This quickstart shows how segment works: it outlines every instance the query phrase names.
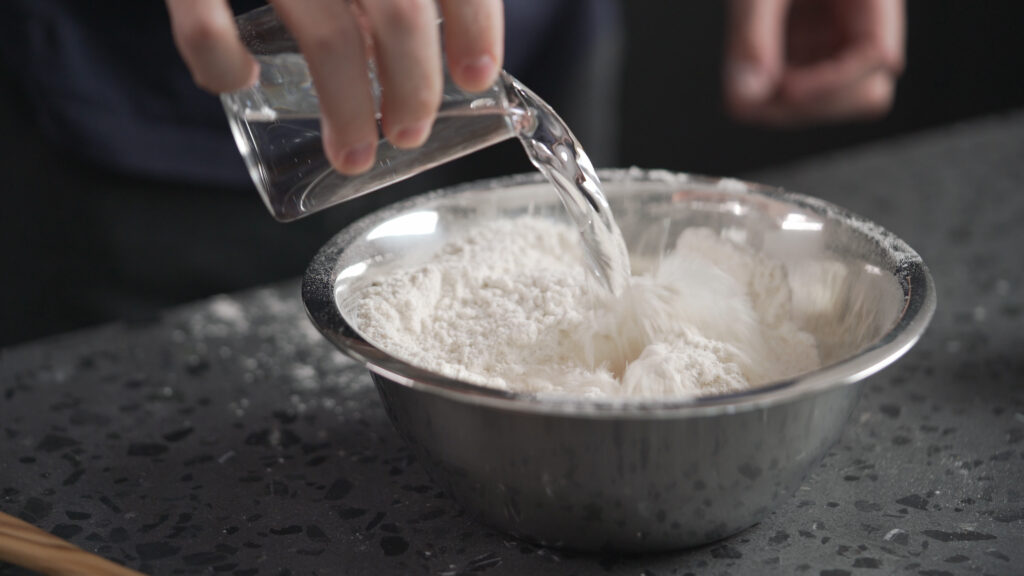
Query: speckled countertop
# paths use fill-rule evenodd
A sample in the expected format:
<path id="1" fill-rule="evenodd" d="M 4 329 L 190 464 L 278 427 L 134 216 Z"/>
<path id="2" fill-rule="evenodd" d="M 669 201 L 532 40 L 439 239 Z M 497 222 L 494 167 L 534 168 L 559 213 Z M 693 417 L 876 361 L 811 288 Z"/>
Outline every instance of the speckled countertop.
<path id="1" fill-rule="evenodd" d="M 922 253 L 937 282 L 940 306 L 929 332 L 903 360 L 869 380 L 844 435 L 791 500 L 758 525 L 724 542 L 694 550 L 653 556 L 588 555 L 543 549 L 508 539 L 473 522 L 431 484 L 387 420 L 366 373 L 333 350 L 304 319 L 295 282 L 173 309 L 158 323 L 142 326 L 108 326 L 0 351 L 0 508 L 109 558 L 153 574 L 222 573 L 240 575 L 331 574 L 762 574 L 1024 574 L 1024 386 L 1024 114 L 1017 112 L 872 146 L 757 175 L 753 178 L 838 202 L 890 228 Z M 0 563 L 0 575 L 22 572 Z"/>

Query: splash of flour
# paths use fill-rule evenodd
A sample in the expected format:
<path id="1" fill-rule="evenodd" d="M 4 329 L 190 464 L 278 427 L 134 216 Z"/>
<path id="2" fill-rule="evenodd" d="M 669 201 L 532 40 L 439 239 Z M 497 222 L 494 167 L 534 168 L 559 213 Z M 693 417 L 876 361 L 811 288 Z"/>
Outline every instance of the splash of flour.
<path id="1" fill-rule="evenodd" d="M 785 268 L 705 229 L 687 229 L 650 275 L 636 276 L 618 299 L 590 287 L 582 269 L 578 233 L 569 226 L 535 218 L 525 217 L 484 224 L 449 242 L 429 261 L 395 270 L 374 279 L 360 290 L 349 315 L 357 330 L 374 345 L 403 360 L 447 376 L 487 386 L 523 392 L 591 397 L 680 397 L 729 393 L 802 373 L 819 367 L 815 339 L 791 322 L 790 295 Z"/>

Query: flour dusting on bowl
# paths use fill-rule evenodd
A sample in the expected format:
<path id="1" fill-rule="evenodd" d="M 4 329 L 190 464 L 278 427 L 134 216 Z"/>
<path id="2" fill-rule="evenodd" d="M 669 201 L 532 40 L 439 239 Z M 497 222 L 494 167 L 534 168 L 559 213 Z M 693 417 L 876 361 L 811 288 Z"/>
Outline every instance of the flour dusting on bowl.
<path id="1" fill-rule="evenodd" d="M 674 248 L 633 278 L 619 297 L 595 288 L 584 273 L 578 232 L 573 227 L 533 216 L 484 222 L 451 239 L 425 261 L 407 264 L 373 279 L 354 298 L 351 319 L 361 334 L 381 349 L 410 363 L 455 379 L 515 392 L 593 397 L 675 398 L 729 393 L 799 375 L 820 367 L 815 339 L 792 322 L 790 289 L 784 265 L 704 228 L 688 228 L 677 239 Z"/>

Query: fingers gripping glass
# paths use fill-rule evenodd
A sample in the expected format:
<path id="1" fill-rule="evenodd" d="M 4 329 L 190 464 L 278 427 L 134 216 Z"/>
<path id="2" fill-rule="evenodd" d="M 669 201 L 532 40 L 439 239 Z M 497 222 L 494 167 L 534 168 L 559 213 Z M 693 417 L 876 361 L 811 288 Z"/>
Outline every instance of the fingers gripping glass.
<path id="1" fill-rule="evenodd" d="M 236 19 L 242 40 L 260 64 L 259 80 L 252 87 L 220 95 L 234 138 L 251 177 L 270 212 L 279 221 L 290 221 L 407 178 L 425 170 L 515 136 L 515 129 L 508 88 L 513 79 L 503 70 L 493 86 L 479 93 L 468 93 L 456 86 L 446 69 L 441 106 L 429 139 L 419 148 L 402 150 L 391 146 L 380 131 L 380 89 L 372 59 L 368 64 L 378 123 L 379 143 L 375 163 L 364 173 L 350 176 L 339 173 L 332 168 L 323 148 L 320 124 L 320 104 L 306 63 L 295 40 L 277 17 L 272 8 L 267 6 L 242 15 Z"/>

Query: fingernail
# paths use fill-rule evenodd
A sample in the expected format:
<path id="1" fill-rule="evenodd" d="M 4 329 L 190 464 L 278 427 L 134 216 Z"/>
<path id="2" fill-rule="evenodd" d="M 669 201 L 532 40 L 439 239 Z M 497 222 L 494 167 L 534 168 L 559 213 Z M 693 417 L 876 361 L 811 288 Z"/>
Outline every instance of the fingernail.
<path id="1" fill-rule="evenodd" d="M 343 170 L 347 172 L 360 172 L 369 167 L 375 156 L 375 142 L 369 141 L 346 149 L 341 156 L 341 162 Z"/>
<path id="2" fill-rule="evenodd" d="M 392 141 L 393 144 L 405 147 L 416 147 L 422 145 L 428 136 L 431 125 L 430 121 L 424 121 L 400 127 L 394 131 Z"/>
<path id="3" fill-rule="evenodd" d="M 258 62 L 253 62 L 251 67 L 250 74 L 246 82 L 245 89 L 253 86 L 257 83 L 260 78 L 261 67 Z"/>
<path id="4" fill-rule="evenodd" d="M 758 102 L 767 98 L 772 88 L 771 78 L 763 68 L 747 63 L 739 63 L 730 66 L 730 82 L 734 95 L 740 99 L 749 102 Z"/>
<path id="5" fill-rule="evenodd" d="M 482 84 L 491 80 L 496 68 L 495 62 L 490 55 L 485 54 L 476 59 L 467 61 L 461 64 L 459 72 L 462 79 L 466 80 L 475 85 Z"/>

